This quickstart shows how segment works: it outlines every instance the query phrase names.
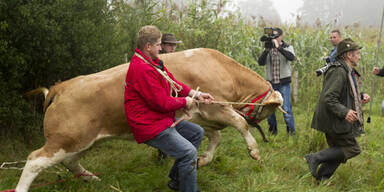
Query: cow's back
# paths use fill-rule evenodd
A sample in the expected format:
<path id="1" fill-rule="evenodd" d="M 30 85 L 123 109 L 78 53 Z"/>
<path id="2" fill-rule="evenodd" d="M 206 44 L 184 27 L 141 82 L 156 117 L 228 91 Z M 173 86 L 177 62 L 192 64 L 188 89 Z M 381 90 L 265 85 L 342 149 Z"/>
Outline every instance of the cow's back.
<path id="1" fill-rule="evenodd" d="M 218 100 L 237 101 L 243 95 L 253 94 L 260 95 L 270 88 L 270 84 L 256 73 L 238 63 L 233 59 L 216 50 L 205 48 L 198 48 L 169 54 L 161 55 L 160 57 L 164 62 L 169 71 L 174 75 L 177 80 L 186 84 L 195 90 L 199 86 L 202 91 L 210 93 Z"/>
<path id="2" fill-rule="evenodd" d="M 47 139 L 55 143 L 62 142 L 63 146 L 67 146 L 69 151 L 84 147 L 79 145 L 88 144 L 99 137 L 121 135 L 130 133 L 129 127 L 126 121 L 123 102 L 124 90 L 124 83 L 125 75 L 129 64 L 123 64 L 113 68 L 93 74 L 77 77 L 63 82 L 51 88 L 47 98 L 53 97 L 51 102 L 46 110 L 44 121 L 45 135 Z M 80 138 L 85 141 L 79 142 L 75 140 Z"/>
<path id="3" fill-rule="evenodd" d="M 186 84 L 195 90 L 199 86 L 202 91 L 210 93 L 214 93 L 216 99 L 221 99 L 228 98 L 232 97 L 232 93 L 223 92 L 223 90 L 233 90 L 233 80 L 229 71 L 228 72 L 224 66 L 217 60 L 209 49 L 193 49 L 189 50 L 163 55 L 161 57 L 169 71 L 174 75 L 177 80 Z"/>

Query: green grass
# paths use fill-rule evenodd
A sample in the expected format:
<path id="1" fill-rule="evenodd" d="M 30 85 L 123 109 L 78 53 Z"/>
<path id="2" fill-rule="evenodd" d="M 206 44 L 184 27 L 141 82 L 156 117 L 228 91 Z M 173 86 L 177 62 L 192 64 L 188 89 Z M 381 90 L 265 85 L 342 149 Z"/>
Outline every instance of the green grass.
<path id="1" fill-rule="evenodd" d="M 294 107 L 297 133 L 296 137 L 286 137 L 285 126 L 281 113 L 277 113 L 279 133 L 276 137 L 267 134 L 270 142 L 264 143 L 256 129 L 251 130 L 258 142 L 262 160 L 258 161 L 252 159 L 248 156 L 246 146 L 241 136 L 235 129 L 228 127 L 222 131 L 223 138 L 212 163 L 198 170 L 198 185 L 202 191 L 216 192 L 237 191 L 241 192 L 266 191 L 274 192 L 287 191 L 314 191 L 318 192 L 341 191 L 384 191 L 384 149 L 383 118 L 380 114 L 379 102 L 375 102 L 371 123 L 365 126 L 367 134 L 358 138 L 363 150 L 362 154 L 350 160 L 341 166 L 330 180 L 330 185 L 326 182 L 315 184 L 308 170 L 307 165 L 303 159 L 304 154 L 326 147 L 324 135 L 310 128 L 310 122 L 314 109 L 301 107 Z M 159 162 L 155 159 L 158 151 L 145 145 L 139 145 L 133 142 L 118 140 L 110 140 L 91 149 L 81 161 L 85 168 L 96 174 L 100 174 L 101 182 L 85 182 L 75 178 L 60 165 L 61 171 L 55 167 L 41 173 L 32 184 L 38 185 L 65 179 L 62 183 L 52 184 L 32 189 L 30 191 L 50 192 L 55 191 L 101 191 L 113 191 L 111 185 L 125 192 L 160 191 L 170 191 L 166 185 L 168 181 L 167 175 L 173 160 L 167 160 Z M 26 159 L 28 153 L 42 144 L 42 137 L 36 138 L 36 142 L 29 147 L 16 142 L 1 142 L 3 151 L 0 155 L 0 162 Z M 0 170 L 0 190 L 15 188 L 21 171 L 17 170 Z M 207 139 L 204 139 L 200 152 L 207 147 Z M 266 132 L 267 123 L 263 120 L 262 126 Z"/>

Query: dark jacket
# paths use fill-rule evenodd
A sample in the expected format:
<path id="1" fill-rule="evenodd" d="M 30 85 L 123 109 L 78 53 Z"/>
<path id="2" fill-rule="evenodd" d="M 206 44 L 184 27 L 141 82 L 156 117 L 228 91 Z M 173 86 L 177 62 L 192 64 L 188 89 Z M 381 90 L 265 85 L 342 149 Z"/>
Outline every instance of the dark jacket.
<path id="1" fill-rule="evenodd" d="M 360 135 L 360 130 L 362 125 L 357 121 L 353 123 L 349 123 L 345 118 L 349 110 L 354 108 L 354 98 L 348 75 L 350 70 L 346 63 L 342 60 L 336 60 L 341 65 L 337 66 L 333 66 L 329 68 L 325 75 L 323 83 L 323 87 L 312 121 L 311 127 L 318 130 L 328 134 L 339 135 L 343 134 L 347 135 L 358 136 Z"/>

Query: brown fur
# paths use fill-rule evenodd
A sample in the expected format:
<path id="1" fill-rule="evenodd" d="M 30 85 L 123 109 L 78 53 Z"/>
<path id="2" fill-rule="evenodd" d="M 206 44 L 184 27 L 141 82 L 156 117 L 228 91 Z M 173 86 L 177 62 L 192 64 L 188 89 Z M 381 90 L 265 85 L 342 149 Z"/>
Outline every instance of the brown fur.
<path id="1" fill-rule="evenodd" d="M 31 167 L 39 166 L 43 169 L 56 163 L 63 162 L 73 173 L 88 172 L 77 162 L 85 149 L 89 148 L 99 137 L 124 137 L 132 140 L 131 132 L 125 117 L 124 106 L 124 81 L 129 64 L 124 64 L 93 74 L 74 78 L 51 87 L 45 101 L 44 133 L 46 138 L 46 143 L 42 148 L 31 153 L 26 166 L 18 184 L 18 189 L 22 191 L 29 186 L 33 179 L 29 178 L 31 174 Z M 209 49 L 195 49 L 160 56 L 169 70 L 180 81 L 195 89 L 199 86 L 200 90 L 212 94 L 218 101 L 227 101 L 248 102 L 270 89 L 271 85 L 256 73 L 241 65 L 232 59 L 215 50 Z M 255 138 L 250 134 L 248 123 L 234 110 L 241 110 L 242 105 L 221 105 L 215 104 L 209 105 L 201 104 L 192 110 L 193 116 L 192 121 L 198 123 L 206 130 L 206 134 L 209 139 L 208 151 L 199 158 L 199 166 L 205 165 L 211 161 L 215 150 L 219 143 L 221 137 L 220 130 L 228 126 L 232 126 L 239 131 L 245 140 L 249 154 L 255 159 L 260 159 Z M 278 97 L 277 93 L 273 92 L 271 96 L 264 102 L 268 104 L 263 108 L 262 118 L 268 117 L 282 102 Z M 38 164 L 35 160 L 44 157 L 55 159 L 47 165 Z M 56 157 L 60 150 L 65 150 L 65 155 Z M 246 112 L 250 108 L 246 108 L 241 111 Z"/>

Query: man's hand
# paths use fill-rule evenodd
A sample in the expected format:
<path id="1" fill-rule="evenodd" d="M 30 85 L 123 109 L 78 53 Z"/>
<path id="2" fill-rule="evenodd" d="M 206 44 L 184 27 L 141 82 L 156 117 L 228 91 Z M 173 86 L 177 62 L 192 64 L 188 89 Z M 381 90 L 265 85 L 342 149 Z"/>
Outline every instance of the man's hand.
<path id="1" fill-rule="evenodd" d="M 373 70 L 373 74 L 377 75 L 380 71 L 381 70 L 377 67 L 374 67 Z"/>
<path id="2" fill-rule="evenodd" d="M 212 103 L 213 99 L 214 100 L 213 96 L 212 96 L 208 93 L 200 92 L 199 98 L 198 96 L 199 101 L 203 101 L 205 104 L 209 104 Z"/>
<path id="3" fill-rule="evenodd" d="M 188 110 L 190 110 L 194 103 L 194 99 L 193 99 L 190 97 L 185 97 L 186 101 L 186 106 L 184 107 Z"/>
<path id="4" fill-rule="evenodd" d="M 369 102 L 370 102 L 370 96 L 368 94 L 364 93 L 363 96 L 362 103 L 365 104 Z"/>
<path id="5" fill-rule="evenodd" d="M 273 44 L 274 42 L 275 48 L 278 48 L 279 46 L 279 44 L 277 40 L 276 39 L 272 39 Z"/>
<path id="6" fill-rule="evenodd" d="M 357 112 L 351 109 L 350 109 L 347 114 L 345 118 L 349 123 L 353 123 L 354 121 L 358 120 L 358 117 Z"/>

